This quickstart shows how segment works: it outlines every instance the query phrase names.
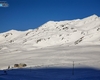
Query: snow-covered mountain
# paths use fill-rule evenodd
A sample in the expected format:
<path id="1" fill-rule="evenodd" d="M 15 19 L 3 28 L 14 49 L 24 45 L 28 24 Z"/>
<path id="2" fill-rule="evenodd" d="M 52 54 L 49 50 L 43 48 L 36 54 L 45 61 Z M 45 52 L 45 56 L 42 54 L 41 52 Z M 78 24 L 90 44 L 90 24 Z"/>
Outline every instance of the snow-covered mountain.
<path id="1" fill-rule="evenodd" d="M 0 34 L 0 80 L 48 80 L 100 80 L 100 17 L 99 17 L 96 15 L 92 15 L 92 16 L 82 19 L 71 20 L 61 21 L 50 21 L 44 24 L 37 29 L 32 29 L 25 31 L 21 31 L 11 30 L 7 32 L 1 33 Z M 28 65 L 24 68 L 21 68 L 19 69 L 13 66 L 16 64 L 20 64 L 18 63 L 24 63 Z M 10 69 L 7 68 L 10 66 Z M 6 75 L 5 73 L 6 70 Z"/>
<path id="2" fill-rule="evenodd" d="M 1 33 L 0 34 L 0 50 L 7 49 L 7 46 L 10 46 L 11 49 L 14 48 L 16 49 L 17 46 L 17 48 L 28 49 L 28 47 L 30 47 L 29 50 L 39 48 L 50 46 L 56 45 L 60 45 L 65 44 L 70 46 L 71 45 L 88 45 L 92 44 L 92 45 L 96 44 L 100 44 L 100 17 L 96 16 L 98 15 L 93 15 L 91 16 L 90 16 L 86 18 L 73 20 L 57 21 L 50 21 L 44 24 L 36 29 L 30 29 L 26 31 L 21 31 L 11 30 L 7 32 Z"/>

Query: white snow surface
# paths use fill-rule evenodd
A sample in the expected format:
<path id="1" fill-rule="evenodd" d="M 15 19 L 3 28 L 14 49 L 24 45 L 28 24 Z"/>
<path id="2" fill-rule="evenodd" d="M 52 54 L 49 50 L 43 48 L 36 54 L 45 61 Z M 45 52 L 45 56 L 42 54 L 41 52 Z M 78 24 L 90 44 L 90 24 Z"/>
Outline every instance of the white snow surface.
<path id="1" fill-rule="evenodd" d="M 22 31 L 12 30 L 2 33 L 0 33 L 0 80 L 100 80 L 100 17 L 99 17 L 96 15 L 92 15 L 92 16 L 82 19 L 71 20 L 61 21 L 50 21 L 44 24 L 38 28 L 36 29 L 30 29 L 26 31 Z M 19 63 L 26 63 L 27 65 L 27 67 L 19 69 L 12 68 L 15 66 L 13 65 Z M 6 76 L 3 71 L 4 69 L 5 71 L 6 69 L 8 74 Z M 74 62 L 74 75 L 73 72 L 73 60 Z M 12 69 L 7 70 L 7 67 L 10 66 L 11 68 Z"/>
<path id="2" fill-rule="evenodd" d="M 78 46 L 72 46 L 62 45 L 58 45 L 60 46 L 55 46 L 39 49 L 27 51 L 28 50 L 21 50 L 23 49 L 16 50 L 12 49 L 11 51 L 7 51 L 5 47 L 5 51 L 0 52 L 0 80 L 100 80 L 100 45 Z M 18 68 L 20 69 L 11 68 L 15 65 L 13 64 L 17 64 L 18 63 L 26 63 L 27 65 L 27 67 L 23 68 Z M 73 70 L 73 60 L 74 62 L 74 73 Z M 7 76 L 4 72 L 5 69 L 7 72 Z M 7 69 L 10 64 L 11 69 Z M 10 46 L 9 47 L 10 49 Z"/>

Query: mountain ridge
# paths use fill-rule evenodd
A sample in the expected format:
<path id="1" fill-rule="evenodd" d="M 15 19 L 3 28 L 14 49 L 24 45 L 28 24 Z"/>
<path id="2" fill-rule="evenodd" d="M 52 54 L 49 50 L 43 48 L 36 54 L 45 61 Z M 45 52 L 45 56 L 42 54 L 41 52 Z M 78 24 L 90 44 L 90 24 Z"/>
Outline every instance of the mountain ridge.
<path id="1" fill-rule="evenodd" d="M 65 44 L 70 45 L 81 45 L 86 43 L 86 45 L 91 43 L 92 45 L 96 44 L 100 44 L 99 41 L 100 43 L 100 35 L 99 37 L 100 31 L 100 17 L 98 17 L 98 16 L 94 14 L 94 15 L 81 19 L 70 20 L 60 21 L 49 21 L 42 25 L 36 29 L 31 29 L 24 31 L 11 30 L 3 33 L 0 33 L 0 45 L 10 45 L 8 46 L 15 44 L 13 45 L 18 45 L 19 49 L 21 47 L 22 49 L 22 46 L 27 48 L 29 47 L 33 49 L 45 47 L 50 46 Z"/>

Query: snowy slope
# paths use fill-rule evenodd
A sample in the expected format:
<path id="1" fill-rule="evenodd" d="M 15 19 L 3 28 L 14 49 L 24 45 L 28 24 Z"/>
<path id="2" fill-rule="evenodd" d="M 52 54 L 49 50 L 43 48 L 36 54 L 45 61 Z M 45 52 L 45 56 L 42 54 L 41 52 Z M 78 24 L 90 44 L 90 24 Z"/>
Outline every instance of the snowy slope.
<path id="1" fill-rule="evenodd" d="M 44 47 L 49 46 L 57 45 L 61 44 L 65 44 L 67 43 L 69 45 L 76 45 L 76 44 L 78 45 L 83 43 L 84 44 L 88 44 L 89 41 L 89 45 L 91 43 L 96 44 L 94 43 L 99 44 L 100 44 L 99 41 L 100 43 L 100 17 L 97 16 L 97 15 L 93 15 L 86 18 L 82 19 L 71 20 L 61 21 L 50 21 L 44 24 L 38 28 L 36 29 L 32 29 L 25 31 L 20 31 L 12 30 L 4 33 L 0 33 L 0 44 L 2 45 L 6 44 L 4 45 L 10 45 L 14 44 L 18 45 L 23 46 L 27 48 L 27 46 L 33 47 L 32 49 Z"/>
<path id="2" fill-rule="evenodd" d="M 14 53 L 14 51 L 12 52 L 5 53 L 4 51 L 0 52 L 0 80 L 100 80 L 100 46 L 96 45 L 97 46 L 73 46 L 61 45 L 62 46 L 57 46 L 49 47 L 42 49 L 40 49 L 29 51 L 18 52 Z M 8 65 L 10 65 L 12 67 L 17 63 L 26 63 L 28 66 L 25 68 L 16 69 L 12 68 L 9 70 L 6 70 L 8 74 L 6 76 L 3 70 L 6 69 L 7 69 Z M 73 60 L 74 62 L 74 76 L 73 73 Z"/>

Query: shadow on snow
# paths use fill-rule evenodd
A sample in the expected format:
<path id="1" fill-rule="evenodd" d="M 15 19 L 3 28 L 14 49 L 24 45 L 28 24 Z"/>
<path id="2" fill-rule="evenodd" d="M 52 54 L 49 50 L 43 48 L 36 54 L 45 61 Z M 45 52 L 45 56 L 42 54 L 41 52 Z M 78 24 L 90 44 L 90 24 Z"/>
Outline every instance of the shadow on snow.
<path id="1" fill-rule="evenodd" d="M 4 74 L 2 69 L 1 71 L 0 69 L 0 80 L 100 80 L 100 70 L 91 68 L 85 68 L 87 67 L 83 68 L 75 68 L 73 71 L 73 68 L 63 68 L 52 67 L 48 68 L 29 68 L 15 69 L 5 70 L 7 71 L 7 75 L 5 74 L 6 75 L 1 75 Z"/>

